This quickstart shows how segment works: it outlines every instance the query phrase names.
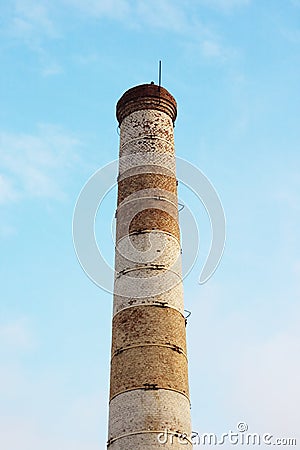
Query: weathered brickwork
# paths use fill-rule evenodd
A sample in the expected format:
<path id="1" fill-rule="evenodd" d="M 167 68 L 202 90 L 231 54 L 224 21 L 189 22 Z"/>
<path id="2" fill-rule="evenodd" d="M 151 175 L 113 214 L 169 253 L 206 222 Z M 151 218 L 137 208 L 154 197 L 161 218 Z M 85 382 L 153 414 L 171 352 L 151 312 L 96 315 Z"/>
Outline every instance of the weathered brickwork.
<path id="1" fill-rule="evenodd" d="M 141 202 L 131 202 L 126 204 L 122 207 L 121 218 L 118 209 L 117 220 L 117 226 L 116 237 L 117 241 L 131 233 L 149 230 L 160 230 L 173 235 L 179 240 L 180 238 L 180 233 L 178 221 L 174 216 L 176 212 L 176 206 L 164 200 L 153 200 L 153 207 L 145 209 L 136 213 L 141 207 Z M 151 201 L 149 199 L 149 205 L 152 206 Z"/>
<path id="2" fill-rule="evenodd" d="M 128 90 L 117 103 L 117 116 L 120 127 L 120 140 L 118 186 L 118 204 L 116 212 L 116 241 L 114 297 L 110 391 L 110 404 L 108 446 L 109 450 L 153 450 L 161 447 L 171 450 L 182 449 L 183 442 L 174 435 L 184 433 L 190 436 L 191 430 L 186 339 L 182 281 L 181 254 L 173 128 L 177 112 L 176 100 L 163 88 L 153 85 L 142 85 Z M 166 443 L 158 442 L 159 433 L 170 432 Z M 185 448 L 192 448 L 190 441 L 185 441 Z"/>
<path id="3" fill-rule="evenodd" d="M 126 433 L 130 433 L 139 430 L 164 431 L 166 430 L 190 434 L 191 430 L 190 425 L 190 404 L 188 399 L 180 393 L 161 389 L 156 391 L 145 391 L 141 390 L 129 391 L 119 395 L 112 399 L 110 403 L 110 407 L 109 422 L 110 426 L 109 431 L 109 439 L 113 439 L 117 436 L 121 436 Z M 177 414 L 179 409 L 182 414 Z M 128 448 L 137 448 L 134 446 Z M 135 413 L 139 410 L 139 414 Z M 146 439 L 150 437 L 145 436 Z"/>
<path id="4" fill-rule="evenodd" d="M 154 303 L 159 299 L 159 301 L 164 303 L 173 302 L 177 304 L 180 311 L 183 307 L 182 298 L 178 298 L 176 303 L 174 297 L 175 293 L 174 288 L 181 283 L 181 276 L 177 273 L 167 269 L 153 267 L 149 268 L 135 269 L 131 269 L 117 274 L 114 285 L 115 301 L 120 296 L 122 297 L 127 296 L 129 301 L 135 298 L 143 299 L 147 304 L 149 296 L 152 298 L 151 302 Z"/>
<path id="5" fill-rule="evenodd" d="M 115 282 L 114 307 L 113 312 L 114 316 L 121 310 L 135 306 L 144 305 L 150 305 L 148 306 L 156 305 L 162 307 L 171 307 L 179 311 L 183 315 L 184 312 L 182 299 L 183 297 L 183 288 L 181 280 L 175 275 L 173 273 L 169 274 L 171 279 L 170 284 L 174 283 L 174 287 L 157 295 L 153 296 L 153 291 L 158 291 L 158 286 L 154 284 L 148 296 L 146 296 L 146 292 L 142 285 L 138 285 L 135 292 L 130 296 L 124 296 L 126 293 L 126 284 L 127 280 L 122 277 L 117 278 Z M 159 282 L 153 278 L 152 281 L 157 284 Z M 122 295 L 117 295 L 116 292 L 124 293 Z"/>
<path id="6" fill-rule="evenodd" d="M 174 143 L 167 138 L 169 138 L 169 134 L 164 137 L 158 137 L 150 134 L 150 135 L 141 136 L 137 138 L 131 138 L 127 141 L 123 142 L 122 146 L 120 146 L 120 158 L 127 156 L 136 154 L 141 153 L 155 152 L 157 157 L 164 154 L 174 155 Z"/>
<path id="7" fill-rule="evenodd" d="M 168 438 L 168 442 L 165 444 L 160 444 L 159 441 L 161 433 L 146 432 L 146 433 L 135 434 L 123 437 L 122 439 L 113 440 L 109 446 L 110 450 L 147 450 L 155 450 L 159 449 L 166 450 L 173 450 L 192 449 L 193 447 L 191 442 L 184 442 L 180 441 L 178 437 L 173 437 L 173 442 L 171 437 Z"/>
<path id="8" fill-rule="evenodd" d="M 160 230 L 174 235 L 179 240 L 180 237 L 178 221 L 178 212 L 177 195 L 170 191 L 156 188 L 147 188 L 130 193 L 119 205 L 116 212 L 117 226 L 117 230 L 116 237 L 117 241 L 130 233 L 147 230 Z"/>
<path id="9" fill-rule="evenodd" d="M 160 86 L 145 84 L 144 85 L 140 85 L 126 91 L 117 103 L 116 113 L 119 123 L 122 123 L 126 118 L 126 116 L 130 115 L 134 112 L 147 109 L 154 110 L 166 113 L 174 123 L 177 115 L 177 106 L 174 97 L 164 88 Z"/>
<path id="10" fill-rule="evenodd" d="M 153 267 L 160 267 L 171 270 L 177 273 L 181 277 L 181 249 L 179 241 L 173 236 L 157 230 L 153 230 L 153 232 L 141 233 L 137 233 L 126 236 L 118 241 L 116 246 L 115 261 L 115 269 L 117 273 L 121 272 L 128 269 L 136 268 L 136 269 L 148 267 L 150 265 Z"/>
<path id="11" fill-rule="evenodd" d="M 130 195 L 139 191 L 147 189 L 164 190 L 173 193 L 175 196 L 177 193 L 177 189 L 176 178 L 154 173 L 144 173 L 128 177 L 124 180 L 120 180 L 118 188 L 118 205 L 126 199 Z"/>
<path id="12" fill-rule="evenodd" d="M 134 389 L 142 389 L 152 385 L 164 389 L 171 389 L 182 393 L 188 396 L 187 360 L 184 355 L 169 347 L 160 347 L 150 346 L 148 347 L 133 347 L 113 356 L 111 361 L 110 398 L 124 391 Z"/>
<path id="13" fill-rule="evenodd" d="M 176 309 L 164 307 L 164 308 L 144 306 L 137 306 L 139 307 L 129 308 L 122 311 L 113 318 L 112 353 L 113 355 L 133 345 L 146 345 L 153 344 L 170 346 L 186 354 L 186 340 L 185 321 L 183 316 Z"/>
<path id="14" fill-rule="evenodd" d="M 152 109 L 146 109 L 148 110 L 135 111 L 124 119 L 120 127 L 120 156 L 123 156 L 124 152 L 134 153 L 134 148 L 130 146 L 136 142 L 133 140 L 144 138 L 149 141 L 151 145 L 155 145 L 155 149 L 162 152 L 168 151 L 174 154 L 174 142 L 173 123 L 170 117 L 166 113 L 157 111 Z M 141 152 L 141 145 L 135 147 L 137 151 Z M 164 146 L 164 141 L 168 145 Z M 133 152 L 129 149 L 133 148 Z"/>
<path id="15" fill-rule="evenodd" d="M 144 151 L 142 152 L 130 154 L 119 159 L 119 173 L 118 180 L 120 181 L 125 178 L 142 173 L 160 173 L 164 175 L 176 177 L 176 163 L 174 155 L 170 153 L 165 153 L 153 151 Z"/>

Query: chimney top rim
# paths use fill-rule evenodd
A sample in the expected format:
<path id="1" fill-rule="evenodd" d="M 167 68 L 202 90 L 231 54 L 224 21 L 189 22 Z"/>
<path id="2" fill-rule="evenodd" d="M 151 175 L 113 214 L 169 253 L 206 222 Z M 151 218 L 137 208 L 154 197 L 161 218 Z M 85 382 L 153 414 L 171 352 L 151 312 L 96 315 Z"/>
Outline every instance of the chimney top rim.
<path id="1" fill-rule="evenodd" d="M 133 112 L 144 109 L 152 109 L 161 111 L 167 113 L 171 118 L 174 124 L 177 114 L 177 103 L 175 99 L 165 87 L 150 83 L 144 83 L 146 84 L 137 85 L 125 91 L 117 103 L 116 108 L 116 113 L 119 124 L 120 125 L 124 118 Z"/>

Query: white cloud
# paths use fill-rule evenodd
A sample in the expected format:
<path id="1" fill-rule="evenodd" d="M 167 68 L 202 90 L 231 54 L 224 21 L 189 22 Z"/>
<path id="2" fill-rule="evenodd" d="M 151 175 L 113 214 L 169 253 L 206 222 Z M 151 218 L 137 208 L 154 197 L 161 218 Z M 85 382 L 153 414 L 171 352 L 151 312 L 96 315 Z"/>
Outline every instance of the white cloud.
<path id="1" fill-rule="evenodd" d="M 40 45 L 36 46 L 35 45 L 32 49 L 36 54 L 38 57 L 40 67 L 40 71 L 43 76 L 49 76 L 58 75 L 64 72 L 63 68 L 56 60 L 56 59 L 49 55 L 47 51 Z"/>
<path id="2" fill-rule="evenodd" d="M 0 324 L 0 350 L 5 351 L 22 350 L 22 351 L 31 349 L 35 346 L 33 336 L 29 327 L 29 321 L 25 318 L 21 318 L 7 323 Z"/>
<path id="3" fill-rule="evenodd" d="M 293 44 L 299 44 L 300 42 L 300 29 L 287 28 L 286 26 L 280 28 L 281 35 L 288 41 Z M 299 5 L 300 7 L 300 2 Z"/>
<path id="4" fill-rule="evenodd" d="M 47 346 L 47 341 L 44 334 L 38 336 L 29 317 L 20 317 L 0 322 L 0 418 L 0 436 L 1 448 L 8 450 L 49 450 L 55 448 L 71 450 L 98 449 L 100 441 L 105 442 L 107 433 L 106 424 L 106 409 L 103 411 L 102 405 L 107 402 L 108 395 L 106 385 L 102 390 L 97 383 L 94 387 L 87 383 L 82 383 L 80 378 L 73 377 L 72 369 L 59 358 L 49 359 L 45 353 Z M 90 370 L 95 371 L 100 370 L 97 364 Z M 79 362 L 77 370 L 81 370 Z M 66 355 L 67 361 L 70 356 Z M 101 383 L 101 372 L 99 374 Z M 32 350 L 35 357 L 32 357 Z M 59 410 L 59 419 L 57 414 Z"/>
<path id="5" fill-rule="evenodd" d="M 274 302 L 266 299 L 267 303 L 274 306 L 269 309 L 261 302 L 253 300 L 253 306 L 242 301 L 236 303 L 235 309 L 226 306 L 229 294 L 225 289 L 212 291 L 210 286 L 202 287 L 201 304 L 198 299 L 191 304 L 192 314 L 188 330 L 189 338 L 190 374 L 192 389 L 192 404 L 197 405 L 192 410 L 195 428 L 207 427 L 201 431 L 226 432 L 230 429 L 234 430 L 238 421 L 248 422 L 249 432 L 265 433 L 269 432 L 278 437 L 297 437 L 299 443 L 300 397 L 299 379 L 300 365 L 298 356 L 300 352 L 300 330 L 298 325 L 300 309 L 295 300 L 291 301 L 288 294 L 286 299 L 282 299 L 282 304 L 278 307 L 278 299 L 274 298 Z M 217 410 L 209 424 L 205 423 L 205 406 Z"/>
<path id="6" fill-rule="evenodd" d="M 44 367 L 42 371 L 29 369 L 17 359 L 12 362 L 0 363 L 0 392 L 1 396 L 0 413 L 0 436 L 1 448 L 8 450 L 51 450 L 55 448 L 67 450 L 85 450 L 88 446 L 89 450 L 98 450 L 105 443 L 107 434 L 106 423 L 106 410 L 103 411 L 102 405 L 107 402 L 107 393 L 102 391 L 90 391 L 89 386 L 83 385 L 77 385 L 76 392 L 72 393 L 69 387 L 69 380 L 61 367 Z"/>
<path id="7" fill-rule="evenodd" d="M 217 38 L 212 36 L 211 38 L 205 39 L 205 37 L 201 43 L 200 41 L 200 49 L 202 56 L 208 59 L 215 60 L 222 62 L 224 62 L 229 59 L 233 57 L 236 53 L 232 48 L 227 47 L 223 44 Z"/>
<path id="8" fill-rule="evenodd" d="M 38 3 L 34 1 L 30 0 L 16 0 L 16 12 L 21 15 L 28 20 L 28 22 L 37 26 L 41 27 L 50 34 L 53 33 L 53 28 L 54 28 L 53 24 L 49 18 L 47 8 L 46 10 L 46 5 L 41 2 Z"/>
<path id="9" fill-rule="evenodd" d="M 63 430 L 59 433 L 52 432 L 56 429 L 56 423 L 65 423 L 65 418 L 61 412 L 61 401 L 58 400 L 56 413 L 51 418 L 51 423 L 45 423 L 46 417 L 42 423 L 38 415 L 29 417 L 24 414 L 11 417 L 4 412 L 1 418 L 0 429 L 0 440 L 3 449 L 8 450 L 51 450 L 55 448 L 66 450 L 86 450 L 87 446 L 91 450 L 98 450 L 105 445 L 106 437 L 106 432 L 102 436 L 102 442 L 96 435 L 96 428 L 93 429 L 93 435 L 87 434 L 85 438 L 79 437 L 76 427 L 77 424 L 73 423 L 73 429 Z M 46 416 L 46 411 L 42 408 L 38 414 Z M 97 428 L 103 423 L 99 420 Z M 44 392 L 40 395 L 44 398 Z M 92 427 L 88 427 L 90 432 Z M 100 409 L 100 404 L 97 408 Z"/>
<path id="10" fill-rule="evenodd" d="M 290 213 L 299 213 L 300 206 L 299 199 L 300 201 L 299 188 L 299 182 L 292 176 L 294 175 L 291 171 L 289 174 L 289 180 L 286 180 L 286 184 L 274 189 L 274 194 L 275 200 L 277 200 L 280 206 L 285 208 L 286 210 L 288 209 Z"/>
<path id="11" fill-rule="evenodd" d="M 183 47 L 185 51 L 188 58 L 192 58 L 194 62 L 195 61 L 206 61 L 215 63 L 219 64 L 219 63 L 223 64 L 236 57 L 237 51 L 223 43 L 219 36 L 206 30 L 198 33 L 200 34 L 192 39 L 186 39 L 185 43 L 183 43 Z"/>
<path id="12" fill-rule="evenodd" d="M 17 193 L 15 190 L 12 185 L 12 181 L 4 175 L 0 174 L 0 204 L 10 202 L 16 199 L 17 197 Z"/>
<path id="13" fill-rule="evenodd" d="M 187 31 L 190 26 L 193 25 L 193 18 L 189 17 L 188 12 L 189 4 L 176 0 L 154 0 L 151 2 L 136 0 L 63 0 L 65 5 L 78 10 L 88 16 L 96 18 L 108 17 L 112 19 L 121 20 L 129 26 L 131 25 L 140 26 L 143 24 L 156 28 L 162 28 L 180 32 Z M 227 11 L 239 7 L 248 5 L 251 0 L 198 0 L 193 6 L 206 6 Z"/>
<path id="14" fill-rule="evenodd" d="M 203 23 L 201 19 L 201 7 L 212 7 L 224 10 L 230 10 L 235 7 L 248 4 L 248 0 L 200 0 L 196 2 L 191 12 L 187 3 L 176 0 L 154 0 L 150 2 L 135 0 L 63 0 L 59 2 L 55 0 L 51 3 L 44 0 L 37 4 L 34 0 L 15 0 L 15 11 L 11 27 L 13 37 L 20 39 L 37 55 L 43 76 L 57 75 L 63 72 L 61 64 L 48 53 L 45 45 L 48 39 L 60 38 L 63 29 L 59 31 L 58 18 L 58 12 L 63 8 L 65 13 L 74 12 L 86 19 L 109 19 L 122 22 L 125 27 L 141 29 L 146 27 L 152 29 L 160 29 L 175 33 L 183 37 L 182 45 L 185 47 L 194 45 L 201 49 L 201 57 L 223 61 L 229 58 L 230 52 L 211 28 Z"/>
<path id="15" fill-rule="evenodd" d="M 38 63 L 41 67 L 41 74 L 46 76 L 60 74 L 62 70 L 58 62 L 50 55 L 46 49 L 46 42 L 50 39 L 57 39 L 61 37 L 57 24 L 54 19 L 54 3 L 50 3 L 44 0 L 37 2 L 33 0 L 14 0 L 12 9 L 10 14 L 5 14 L 3 22 L 5 25 L 3 29 L 7 37 L 11 39 L 14 45 L 26 45 L 37 57 Z"/>
<path id="16" fill-rule="evenodd" d="M 219 46 L 216 42 L 205 40 L 204 42 L 203 40 L 202 47 L 203 53 L 205 56 L 212 57 L 216 57 L 220 56 L 221 51 Z"/>
<path id="17" fill-rule="evenodd" d="M 292 5 L 294 5 L 296 7 L 300 7 L 300 0 L 291 0 Z"/>
<path id="18" fill-rule="evenodd" d="M 48 4 L 45 1 L 37 2 L 33 0 L 16 0 L 14 4 L 14 12 L 12 26 L 12 30 L 15 36 L 26 40 L 30 41 L 38 36 L 46 36 L 54 38 L 60 36 L 53 21 L 50 17 Z"/>
<path id="19" fill-rule="evenodd" d="M 0 238 L 6 239 L 16 235 L 17 231 L 15 227 L 8 224 L 2 222 L 1 224 L 0 222 Z"/>
<path id="20" fill-rule="evenodd" d="M 212 8 L 224 11 L 228 11 L 233 9 L 246 6 L 250 4 L 251 0 L 199 0 L 199 3 Z"/>
<path id="21" fill-rule="evenodd" d="M 65 5 L 69 6 L 83 13 L 87 16 L 95 18 L 110 18 L 116 20 L 122 20 L 124 25 L 137 27 L 139 28 L 145 24 L 153 28 L 161 28 L 176 31 L 181 33 L 186 30 L 189 24 L 186 15 L 185 9 L 183 5 L 170 0 L 153 0 L 152 2 L 121 0 L 64 0 Z"/>
<path id="22" fill-rule="evenodd" d="M 188 31 L 190 25 L 184 9 L 183 5 L 177 6 L 176 3 L 168 0 L 155 0 L 151 2 L 137 2 L 136 6 L 136 10 L 137 22 L 143 22 L 150 26 L 154 28 L 161 28 L 171 30 L 182 34 Z"/>
<path id="23" fill-rule="evenodd" d="M 57 75 L 63 73 L 63 69 L 61 65 L 54 61 L 47 61 L 47 62 L 41 70 L 43 76 L 50 76 Z"/>
<path id="24" fill-rule="evenodd" d="M 68 6 L 71 6 L 77 9 L 81 12 L 88 16 L 97 18 L 104 17 L 108 17 L 114 19 L 121 19 L 127 17 L 130 9 L 129 2 L 125 0 L 63 0 L 63 3 Z"/>
<path id="25" fill-rule="evenodd" d="M 77 139 L 60 128 L 48 125 L 44 125 L 39 127 L 37 134 L 13 134 L 5 132 L 0 132 L 0 152 L 1 164 L 0 171 L 1 175 L 0 182 L 0 200 L 4 203 L 15 201 L 22 198 L 37 197 L 62 198 L 64 195 L 64 188 L 68 175 L 69 171 L 78 158 L 76 151 L 80 143 Z"/>
<path id="26" fill-rule="evenodd" d="M 100 60 L 100 56 L 99 54 L 95 52 L 90 52 L 92 53 L 79 54 L 75 55 L 73 59 L 74 59 L 75 62 L 80 64 L 81 65 L 87 65 L 99 62 Z"/>
<path id="27" fill-rule="evenodd" d="M 234 402 L 239 405 L 252 424 L 252 431 L 265 432 L 277 433 L 277 437 L 294 437 L 300 431 L 298 426 L 300 418 L 299 410 L 300 404 L 300 391 L 299 382 L 300 364 L 298 356 L 300 352 L 300 333 L 296 326 L 289 327 L 287 323 L 286 330 L 261 343 L 245 348 L 239 359 L 239 363 L 235 375 Z M 291 323 L 294 320 L 290 316 Z"/>

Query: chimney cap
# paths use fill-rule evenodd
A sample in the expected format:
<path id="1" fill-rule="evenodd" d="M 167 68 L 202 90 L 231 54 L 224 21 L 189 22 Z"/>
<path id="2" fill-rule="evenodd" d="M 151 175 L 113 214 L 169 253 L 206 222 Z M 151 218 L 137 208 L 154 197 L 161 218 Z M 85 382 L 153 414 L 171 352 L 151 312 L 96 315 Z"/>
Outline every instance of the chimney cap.
<path id="1" fill-rule="evenodd" d="M 116 116 L 120 126 L 123 120 L 123 119 L 133 112 L 146 109 L 152 109 L 164 112 L 169 115 L 174 123 L 177 115 L 177 103 L 173 96 L 163 87 L 152 83 L 150 84 L 144 84 L 136 86 L 126 91 L 118 101 L 116 107 Z"/>

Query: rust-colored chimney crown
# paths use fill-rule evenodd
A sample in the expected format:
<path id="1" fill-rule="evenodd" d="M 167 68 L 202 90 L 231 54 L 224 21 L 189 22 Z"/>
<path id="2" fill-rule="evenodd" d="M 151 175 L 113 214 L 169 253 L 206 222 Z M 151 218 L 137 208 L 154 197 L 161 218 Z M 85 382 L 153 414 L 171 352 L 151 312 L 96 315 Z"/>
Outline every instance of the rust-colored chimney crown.
<path id="1" fill-rule="evenodd" d="M 116 110 L 116 116 L 120 126 L 123 120 L 123 119 L 133 112 L 146 109 L 155 109 L 164 112 L 169 115 L 174 123 L 177 116 L 177 103 L 173 96 L 163 87 L 153 84 L 142 84 L 134 87 L 126 91 L 117 103 Z"/>

